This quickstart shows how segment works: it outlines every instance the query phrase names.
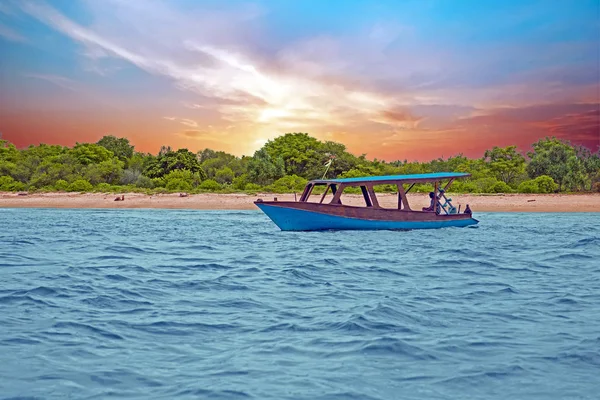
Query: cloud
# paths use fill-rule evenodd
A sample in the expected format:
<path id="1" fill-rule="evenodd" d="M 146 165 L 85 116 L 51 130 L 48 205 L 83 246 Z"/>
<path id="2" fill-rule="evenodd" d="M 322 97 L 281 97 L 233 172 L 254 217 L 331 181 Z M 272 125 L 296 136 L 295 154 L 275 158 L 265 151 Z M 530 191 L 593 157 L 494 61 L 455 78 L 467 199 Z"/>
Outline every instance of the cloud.
<path id="1" fill-rule="evenodd" d="M 181 135 L 188 138 L 197 138 L 208 135 L 206 134 L 208 133 L 204 131 L 194 130 L 187 130 L 182 132 L 181 131 Z"/>
<path id="2" fill-rule="evenodd" d="M 192 127 L 197 127 L 198 125 L 199 124 L 195 121 L 188 119 L 180 119 L 179 122 L 184 125 Z"/>
<path id="3" fill-rule="evenodd" d="M 46 74 L 23 74 L 24 77 L 32 78 L 37 79 L 43 80 L 51 83 L 62 88 L 72 91 L 79 91 L 76 87 L 76 82 L 68 78 L 56 75 Z"/>
<path id="4" fill-rule="evenodd" d="M 334 82 L 310 78 L 291 70 L 272 71 L 275 60 L 266 61 L 256 54 L 244 53 L 240 44 L 245 42 L 244 35 L 249 28 L 243 25 L 255 17 L 246 13 L 228 15 L 220 20 L 228 22 L 217 24 L 203 17 L 201 22 L 195 19 L 201 14 L 185 15 L 169 9 L 159 2 L 150 3 L 126 2 L 113 0 L 110 4 L 118 9 L 121 24 L 130 24 L 131 33 L 125 37 L 119 33 L 125 26 L 113 27 L 115 21 L 109 20 L 107 10 L 95 3 L 97 19 L 91 27 L 84 27 L 72 21 L 45 3 L 30 1 L 22 3 L 21 8 L 27 13 L 86 46 L 85 54 L 94 59 L 110 56 L 122 59 L 150 73 L 170 78 L 182 90 L 191 91 L 212 99 L 215 108 L 225 120 L 269 125 L 277 129 L 278 123 L 285 124 L 284 118 L 293 116 L 299 119 L 319 114 L 321 122 L 341 123 L 350 116 L 360 114 L 367 119 L 378 119 L 381 113 L 395 105 L 392 98 L 370 91 Z M 151 33 L 147 26 L 168 26 L 172 29 Z M 376 33 L 376 40 L 381 42 L 383 33 Z M 200 39 L 204 37 L 212 37 L 211 42 Z"/>
<path id="5" fill-rule="evenodd" d="M 527 131 L 528 138 L 555 130 L 562 135 L 578 135 L 589 141 L 589 134 L 569 127 L 575 125 L 581 128 L 583 119 L 593 128 L 593 116 L 579 109 L 571 113 L 578 117 L 566 117 L 565 105 L 598 101 L 598 63 L 586 56 L 597 42 L 507 43 L 448 45 L 449 41 L 428 39 L 428 33 L 402 23 L 400 18 L 365 19 L 342 34 L 306 33 L 291 39 L 277 39 L 265 23 L 266 10 L 252 5 L 221 6 L 217 11 L 195 2 L 184 10 L 177 10 L 175 3 L 167 1 L 125 0 L 86 1 L 89 16 L 84 27 L 41 0 L 24 0 L 15 4 L 24 12 L 80 44 L 84 68 L 110 79 L 110 73 L 128 62 L 152 76 L 172 83 L 182 94 L 177 104 L 188 118 L 162 117 L 191 128 L 212 123 L 217 128 L 204 131 L 203 135 L 215 135 L 226 145 L 232 147 L 245 145 L 244 151 L 254 150 L 256 144 L 287 131 L 307 131 L 319 137 L 341 137 L 361 154 L 367 137 L 376 145 L 384 138 L 391 153 L 393 145 L 434 138 L 441 143 L 457 142 L 456 135 L 471 141 L 474 136 L 502 137 L 503 132 Z M 236 125 L 236 131 L 221 135 L 227 125 Z M 200 130 L 189 130 L 179 136 L 192 137 Z M 53 83 L 74 86 L 65 81 L 45 79 Z M 177 115 L 178 111 L 170 109 L 168 115 Z M 561 105 L 552 110 L 552 103 Z"/>
<path id="6" fill-rule="evenodd" d="M 23 36 L 19 33 L 5 25 L 1 23 L 0 24 L 0 37 L 10 41 L 17 42 L 25 43 L 29 40 Z"/>

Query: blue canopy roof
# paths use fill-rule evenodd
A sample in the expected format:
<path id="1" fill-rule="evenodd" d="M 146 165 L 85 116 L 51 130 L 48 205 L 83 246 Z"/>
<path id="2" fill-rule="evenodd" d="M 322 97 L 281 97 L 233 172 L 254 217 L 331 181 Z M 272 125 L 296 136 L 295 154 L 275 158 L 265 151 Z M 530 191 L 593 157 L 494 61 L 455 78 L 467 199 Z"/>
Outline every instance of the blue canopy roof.
<path id="1" fill-rule="evenodd" d="M 345 183 L 368 182 L 402 181 L 435 181 L 443 179 L 458 178 L 470 176 L 470 173 L 440 172 L 436 173 L 417 174 L 403 175 L 373 176 L 350 178 L 329 179 L 319 180 L 315 180 L 312 182 L 320 182 Z"/>

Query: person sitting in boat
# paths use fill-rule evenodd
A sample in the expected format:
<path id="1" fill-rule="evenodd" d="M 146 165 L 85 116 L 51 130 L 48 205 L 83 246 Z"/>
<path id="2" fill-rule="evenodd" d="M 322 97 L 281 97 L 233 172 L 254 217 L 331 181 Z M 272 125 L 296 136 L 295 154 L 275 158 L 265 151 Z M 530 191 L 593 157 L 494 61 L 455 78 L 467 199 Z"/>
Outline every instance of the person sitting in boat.
<path id="1" fill-rule="evenodd" d="M 436 200 L 437 200 L 434 192 L 430 192 L 429 194 L 430 200 L 430 206 L 428 207 L 424 207 L 423 206 L 422 211 L 433 211 L 435 210 Z"/>
<path id="2" fill-rule="evenodd" d="M 467 204 L 465 209 L 464 212 L 466 214 L 470 214 L 468 215 L 472 214 L 472 212 L 468 204 Z"/>

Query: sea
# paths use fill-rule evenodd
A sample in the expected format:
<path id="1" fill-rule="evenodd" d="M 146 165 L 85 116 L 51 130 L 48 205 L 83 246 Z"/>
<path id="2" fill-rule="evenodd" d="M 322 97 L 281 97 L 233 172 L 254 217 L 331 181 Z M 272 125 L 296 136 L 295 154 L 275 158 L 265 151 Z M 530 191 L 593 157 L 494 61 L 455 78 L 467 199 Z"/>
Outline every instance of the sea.
<path id="1" fill-rule="evenodd" d="M 477 227 L 403 231 L 357 231 L 281 232 L 261 211 L 0 209 L 0 399 L 596 399 L 600 399 L 600 213 L 476 213 Z"/>

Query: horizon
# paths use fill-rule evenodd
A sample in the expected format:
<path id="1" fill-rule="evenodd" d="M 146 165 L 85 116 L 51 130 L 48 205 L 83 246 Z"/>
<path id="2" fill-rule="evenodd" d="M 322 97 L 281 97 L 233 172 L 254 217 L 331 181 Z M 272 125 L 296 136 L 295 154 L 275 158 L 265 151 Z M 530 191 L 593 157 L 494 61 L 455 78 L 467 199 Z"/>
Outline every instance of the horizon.
<path id="1" fill-rule="evenodd" d="M 486 149 L 514 145 L 525 154 L 538 139 L 552 136 L 599 151 L 600 139 L 600 3 L 589 0 L 566 5 L 551 0 L 486 4 L 464 1 L 451 4 L 446 1 L 319 2 L 312 0 L 295 3 L 232 0 L 227 2 L 182 0 L 174 1 L 0 1 L 0 50 L 5 56 L 0 64 L 0 133 L 19 148 L 41 143 L 71 146 L 78 142 L 96 142 L 105 135 L 128 138 L 138 151 L 156 154 L 163 145 L 196 151 L 208 148 L 247 157 L 269 140 L 286 133 L 305 132 L 318 139 L 343 143 L 351 153 L 387 161 L 406 160 L 422 161 L 462 155 L 480 159 Z"/>

